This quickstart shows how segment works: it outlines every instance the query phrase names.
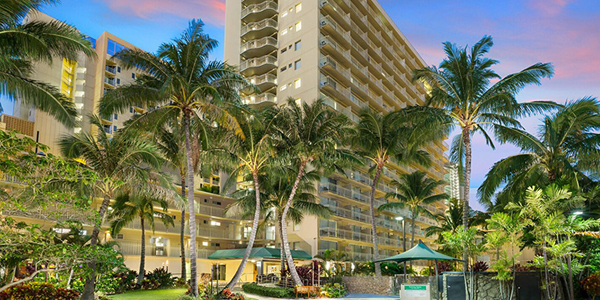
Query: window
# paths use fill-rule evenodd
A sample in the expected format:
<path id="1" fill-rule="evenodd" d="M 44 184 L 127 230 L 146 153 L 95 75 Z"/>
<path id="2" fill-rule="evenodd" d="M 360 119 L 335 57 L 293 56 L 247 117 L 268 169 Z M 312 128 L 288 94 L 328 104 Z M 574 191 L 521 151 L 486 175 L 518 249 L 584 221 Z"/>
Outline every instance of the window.
<path id="1" fill-rule="evenodd" d="M 208 246 L 208 242 L 207 241 L 203 241 L 202 244 L 202 246 Z"/>
<path id="2" fill-rule="evenodd" d="M 294 87 L 297 89 L 301 87 L 301 80 L 300 78 L 294 81 Z"/>
<path id="3" fill-rule="evenodd" d="M 118 78 L 116 80 L 118 86 L 120 83 L 120 79 Z"/>
<path id="4" fill-rule="evenodd" d="M 281 16 L 282 18 L 288 15 L 288 12 L 287 11 L 283 12 L 283 14 Z"/>
<path id="5" fill-rule="evenodd" d="M 286 52 L 287 51 L 287 47 L 283 47 L 285 48 L 281 49 L 281 52 L 282 54 Z"/>
<path id="6" fill-rule="evenodd" d="M 289 29 L 284 29 L 281 34 L 282 36 L 286 34 L 287 34 L 288 30 Z"/>
<path id="7" fill-rule="evenodd" d="M 280 91 L 284 91 L 287 87 L 287 85 L 283 85 L 280 87 Z"/>
<path id="8" fill-rule="evenodd" d="M 212 201 L 212 204 L 217 205 L 221 205 L 221 202 L 219 201 Z"/>
<path id="9" fill-rule="evenodd" d="M 129 113 L 133 113 L 133 107 L 130 107 L 129 111 L 131 112 Z"/>
<path id="10" fill-rule="evenodd" d="M 296 100 L 295 98 L 295 103 L 299 106 L 301 106 L 301 98 L 297 98 Z"/>
<path id="11" fill-rule="evenodd" d="M 301 60 L 296 60 L 298 61 L 295 61 L 294 65 L 294 69 L 297 70 L 301 67 Z"/>
<path id="12" fill-rule="evenodd" d="M 131 76 L 132 79 L 135 79 L 136 77 L 135 73 L 132 73 Z"/>
<path id="13" fill-rule="evenodd" d="M 295 9 L 296 13 L 300 12 L 302 9 L 302 3 L 298 3 L 297 5 L 296 3 Z"/>
<path id="14" fill-rule="evenodd" d="M 118 114 L 114 114 L 113 118 L 114 120 L 118 120 Z"/>
<path id="15" fill-rule="evenodd" d="M 121 71 L 121 70 L 120 66 L 117 66 L 117 72 L 120 73 Z"/>
<path id="16" fill-rule="evenodd" d="M 281 68 L 280 71 L 283 72 L 287 70 L 287 66 L 285 66 Z"/>
<path id="17" fill-rule="evenodd" d="M 120 240 L 124 239 L 124 235 L 122 234 L 116 234 L 118 235 L 114 238 Z"/>
<path id="18" fill-rule="evenodd" d="M 116 132 L 117 131 L 117 127 L 115 124 L 113 127 L 113 132 Z"/>
<path id="19" fill-rule="evenodd" d="M 295 29 L 296 31 L 300 31 L 302 28 L 302 22 L 300 21 L 301 22 L 297 22 L 295 25 Z"/>
<path id="20" fill-rule="evenodd" d="M 218 221 L 211 220 L 210 223 L 211 226 L 221 226 L 221 223 Z"/>
<path id="21" fill-rule="evenodd" d="M 301 40 L 300 40 L 296 42 L 295 43 L 294 47 L 295 51 L 298 51 L 301 47 Z"/>
<path id="22" fill-rule="evenodd" d="M 212 280 L 219 280 L 223 281 L 226 280 L 226 265 L 222 264 L 216 264 L 212 266 L 213 270 L 212 275 Z M 217 277 L 218 275 L 218 279 Z"/>

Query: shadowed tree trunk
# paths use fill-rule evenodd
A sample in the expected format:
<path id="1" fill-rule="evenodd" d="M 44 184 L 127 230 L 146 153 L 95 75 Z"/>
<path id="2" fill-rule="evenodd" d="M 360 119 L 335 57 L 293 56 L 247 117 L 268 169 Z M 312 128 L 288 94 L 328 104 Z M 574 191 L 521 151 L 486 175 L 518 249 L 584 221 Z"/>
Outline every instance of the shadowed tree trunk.
<path id="1" fill-rule="evenodd" d="M 374 204 L 375 200 L 375 196 L 376 186 L 381 174 L 385 162 L 379 162 L 377 167 L 371 188 L 370 199 L 370 207 L 371 227 L 372 231 L 373 253 L 373 259 L 375 271 L 375 276 L 381 276 L 381 270 L 380 263 L 374 261 L 377 261 L 379 256 L 378 249 L 377 233 L 376 229 L 375 210 Z"/>
<path id="2" fill-rule="evenodd" d="M 252 228 L 249 239 L 248 244 L 245 251 L 244 256 L 234 276 L 231 281 L 227 284 L 225 288 L 232 289 L 237 283 L 240 279 L 243 273 L 248 260 L 252 250 L 256 235 L 258 227 L 260 216 L 260 191 L 258 177 L 258 170 L 252 170 L 255 192 L 255 211 L 253 221 Z"/>
<path id="3" fill-rule="evenodd" d="M 194 172 L 192 158 L 192 150 L 190 138 L 190 112 L 184 110 L 184 119 L 183 117 L 185 136 L 186 157 L 187 165 L 187 182 L 191 188 L 187 189 L 188 195 L 188 209 L 189 219 L 190 241 L 190 287 L 191 291 L 190 295 L 197 298 L 198 294 L 197 270 L 196 259 L 197 250 L 196 245 L 196 230 L 194 200 Z"/>
<path id="4" fill-rule="evenodd" d="M 100 227 L 103 220 L 111 199 L 110 194 L 105 194 L 103 200 L 103 201 L 99 210 L 99 219 L 97 223 L 95 223 L 90 240 L 90 246 L 95 247 L 98 243 L 98 236 L 100 231 Z M 86 280 L 81 298 L 83 300 L 94 300 L 95 282 L 95 272 L 92 273 Z M 96 270 L 96 263 L 93 259 L 88 265 L 92 270 Z"/>
<path id="5" fill-rule="evenodd" d="M 304 171 L 306 166 L 310 160 L 306 159 L 301 162 L 298 174 L 296 178 L 289 197 L 283 210 L 281 219 L 282 241 L 282 245 L 284 249 L 286 261 L 287 261 L 289 271 L 295 286 L 303 285 L 302 281 L 299 276 L 295 267 L 289 244 L 289 241 L 287 235 L 287 225 L 286 223 L 287 215 L 298 187 L 301 180 L 304 175 Z"/>
<path id="6" fill-rule="evenodd" d="M 276 228 L 279 234 L 280 244 L 280 274 L 281 280 L 283 280 L 285 273 L 285 264 L 286 266 L 285 257 L 285 252 L 283 246 L 283 237 L 282 239 L 283 234 L 281 224 L 281 214 L 278 214 L 276 220 L 277 218 Z"/>
<path id="7" fill-rule="evenodd" d="M 144 278 L 145 268 L 145 235 L 144 218 L 143 213 L 140 213 L 141 233 L 141 242 L 140 263 L 138 276 L 137 283 L 137 287 L 141 287 Z"/>
<path id="8" fill-rule="evenodd" d="M 185 229 L 185 208 L 182 208 L 181 215 L 181 223 L 180 242 L 181 264 L 181 277 L 185 283 L 186 280 L 186 266 L 185 245 L 184 241 Z M 181 173 L 181 194 L 183 199 L 185 199 L 186 193 L 185 183 L 186 184 L 185 178 L 185 174 Z"/>
<path id="9" fill-rule="evenodd" d="M 469 128 L 465 127 L 462 132 L 463 136 L 463 140 L 465 148 L 465 155 L 464 178 L 464 186 L 463 193 L 464 197 L 463 212 L 463 230 L 466 232 L 468 228 L 469 210 L 469 196 L 470 184 L 472 151 L 471 146 L 470 133 Z M 468 271 L 468 250 L 465 246 L 463 253 L 463 271 Z"/>

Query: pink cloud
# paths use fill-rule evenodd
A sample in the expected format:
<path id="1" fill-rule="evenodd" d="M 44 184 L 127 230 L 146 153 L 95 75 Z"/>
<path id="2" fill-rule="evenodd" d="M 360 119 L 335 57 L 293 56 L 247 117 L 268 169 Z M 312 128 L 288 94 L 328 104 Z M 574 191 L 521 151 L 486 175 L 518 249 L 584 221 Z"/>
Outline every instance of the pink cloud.
<path id="1" fill-rule="evenodd" d="M 560 13 L 569 3 L 574 0 L 531 0 L 531 6 L 535 9 L 547 15 L 556 15 Z"/>
<path id="2" fill-rule="evenodd" d="M 202 19 L 205 23 L 209 23 L 220 27 L 224 25 L 225 13 L 225 0 L 106 0 L 107 5 L 111 10 L 120 14 L 133 16 L 146 19 L 160 20 L 161 16 L 165 14 L 186 19 L 198 18 Z"/>

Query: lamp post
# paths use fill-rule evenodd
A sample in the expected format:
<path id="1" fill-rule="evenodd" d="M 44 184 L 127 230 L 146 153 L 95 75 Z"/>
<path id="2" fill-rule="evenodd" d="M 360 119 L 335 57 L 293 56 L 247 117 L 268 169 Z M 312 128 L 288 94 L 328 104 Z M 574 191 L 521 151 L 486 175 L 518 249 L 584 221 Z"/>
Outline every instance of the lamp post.
<path id="1" fill-rule="evenodd" d="M 403 252 L 406 252 L 406 237 L 405 224 L 405 220 L 403 216 L 398 216 L 394 218 L 396 219 L 394 220 L 401 221 L 402 221 L 402 228 L 403 236 L 402 240 L 403 246 Z M 406 262 L 404 262 L 404 274 L 405 284 L 406 282 L 406 272 L 407 274 L 406 266 Z"/>

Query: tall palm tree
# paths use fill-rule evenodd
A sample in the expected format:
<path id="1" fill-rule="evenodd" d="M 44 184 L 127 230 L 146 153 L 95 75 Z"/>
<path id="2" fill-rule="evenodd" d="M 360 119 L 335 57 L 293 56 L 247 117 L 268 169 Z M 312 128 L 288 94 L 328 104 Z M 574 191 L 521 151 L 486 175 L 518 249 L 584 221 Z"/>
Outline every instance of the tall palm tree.
<path id="1" fill-rule="evenodd" d="M 138 135 L 126 132 L 118 132 L 110 137 L 102 128 L 101 119 L 97 116 L 90 116 L 90 121 L 92 125 L 98 128 L 96 137 L 87 132 L 82 132 L 62 138 L 60 144 L 63 156 L 70 158 L 76 158 L 84 160 L 86 166 L 98 174 L 98 182 L 94 184 L 97 194 L 103 199 L 98 212 L 98 220 L 94 225 L 90 240 L 91 246 L 95 246 L 98 242 L 100 227 L 110 202 L 119 192 L 127 189 L 139 182 L 147 182 L 153 170 L 157 170 L 162 162 L 162 158 L 157 148 Z M 94 295 L 95 278 L 92 274 L 86 281 L 82 299 L 93 299 Z M 91 268 L 95 270 L 95 264 L 91 263 Z"/>
<path id="2" fill-rule="evenodd" d="M 268 109 L 260 112 L 249 110 L 232 111 L 237 120 L 241 134 L 232 132 L 222 140 L 222 148 L 216 148 L 213 153 L 224 158 L 228 158 L 235 162 L 236 167 L 230 172 L 230 178 L 225 182 L 225 187 L 229 187 L 237 183 L 238 176 L 242 176 L 242 178 L 251 178 L 252 183 L 248 185 L 250 192 L 254 197 L 254 210 L 252 227 L 245 252 L 241 262 L 236 272 L 231 280 L 225 287 L 230 289 L 234 287 L 240 279 L 248 260 L 252 250 L 259 224 L 261 212 L 261 187 L 260 176 L 264 176 L 265 169 L 269 160 L 273 156 L 272 141 L 272 130 L 273 114 L 277 112 L 277 109 Z"/>
<path id="3" fill-rule="evenodd" d="M 399 163 L 408 164 L 414 162 L 424 165 L 429 163 L 429 154 L 419 148 L 438 138 L 443 138 L 444 130 L 424 130 L 425 119 L 413 119 L 409 111 L 392 112 L 382 115 L 370 109 L 365 109 L 359 114 L 360 120 L 357 126 L 357 131 L 352 143 L 354 149 L 373 165 L 369 171 L 374 174 L 370 195 L 370 214 L 372 222 L 373 261 L 377 261 L 379 253 L 376 228 L 375 209 L 374 205 L 376 188 L 385 165 L 393 159 Z M 375 263 L 375 276 L 381 276 L 380 263 Z"/>
<path id="4" fill-rule="evenodd" d="M 439 225 L 433 225 L 426 228 L 425 232 L 427 238 L 433 235 L 438 235 L 437 244 L 444 244 L 442 233 L 447 232 L 455 233 L 462 224 L 463 202 L 459 199 L 453 198 L 448 201 L 448 208 L 444 213 L 434 215 Z M 487 224 L 486 221 L 489 216 L 483 213 L 470 209 L 469 226 L 478 226 Z"/>
<path id="5" fill-rule="evenodd" d="M 147 195 L 143 193 L 139 194 L 136 192 L 133 191 L 117 196 L 112 206 L 112 210 L 107 217 L 112 220 L 110 224 L 111 234 L 115 236 L 127 225 L 139 217 L 141 232 L 140 266 L 136 285 L 140 287 L 144 278 L 145 266 L 145 225 L 147 221 L 151 229 L 154 233 L 155 227 L 155 217 L 161 218 L 162 223 L 166 226 L 174 224 L 173 217 L 166 213 L 168 209 L 168 201 L 164 198 L 151 195 Z M 162 211 L 155 210 L 155 206 L 161 207 Z"/>
<path id="6" fill-rule="evenodd" d="M 433 66 L 415 70 L 413 76 L 413 81 L 422 81 L 431 87 L 428 99 L 428 108 L 424 110 L 429 114 L 440 115 L 440 123 L 452 128 L 459 127 L 461 133 L 453 140 L 451 152 L 452 158 L 459 164 L 464 175 L 464 198 L 463 217 L 464 231 L 468 229 L 469 205 L 469 189 L 470 185 L 472 152 L 471 139 L 473 134 L 479 132 L 485 137 L 487 144 L 494 148 L 494 144 L 488 132 L 497 133 L 498 129 L 505 128 L 521 128 L 520 124 L 515 118 L 554 107 L 553 103 L 547 102 L 540 102 L 518 103 L 515 97 L 520 90 L 530 84 L 541 84 L 541 79 L 553 75 L 553 66 L 549 63 L 536 63 L 516 73 L 508 75 L 503 78 L 490 68 L 499 62 L 485 56 L 493 44 L 491 36 L 485 36 L 469 50 L 448 42 L 444 42 L 444 50 L 447 56 L 438 67 Z M 464 252 L 463 257 L 465 271 L 468 254 Z M 497 81 L 491 85 L 492 80 Z"/>
<path id="7" fill-rule="evenodd" d="M 400 202 L 389 202 L 380 206 L 378 210 L 390 210 L 406 208 L 411 212 L 411 247 L 414 247 L 415 229 L 415 220 L 422 214 L 432 219 L 436 217 L 424 206 L 440 201 L 445 200 L 449 197 L 444 193 L 435 193 L 437 189 L 443 185 L 444 181 L 436 180 L 426 177 L 426 173 L 421 171 L 416 171 L 412 173 L 401 175 L 399 181 L 393 180 L 390 184 L 397 188 L 397 192 L 390 192 L 386 194 L 386 199 L 396 199 Z"/>
<path id="8" fill-rule="evenodd" d="M 586 97 L 578 100 L 566 102 L 565 106 L 550 116 L 546 116 L 539 128 L 537 137 L 521 129 L 504 129 L 500 132 L 503 139 L 521 148 L 522 153 L 505 158 L 494 164 L 486 175 L 485 179 L 478 191 L 481 201 L 489 206 L 493 206 L 491 198 L 500 187 L 504 185 L 497 198 L 495 207 L 503 208 L 508 202 L 523 198 L 525 190 L 531 186 L 541 187 L 554 183 L 558 180 L 581 179 L 586 178 L 589 172 L 597 172 L 597 162 L 600 158 L 600 134 L 597 133 L 600 128 L 600 105 L 595 98 Z"/>
<path id="9" fill-rule="evenodd" d="M 295 268 L 289 245 L 287 234 L 287 218 L 299 185 L 306 173 L 306 167 L 310 164 L 314 171 L 323 174 L 336 170 L 341 171 L 341 166 L 358 163 L 351 151 L 344 146 L 353 129 L 351 123 L 347 117 L 331 109 L 324 104 L 323 100 L 318 100 L 309 105 L 305 103 L 301 106 L 292 99 L 288 99 L 287 105 L 277 119 L 276 124 L 279 154 L 290 159 L 293 168 L 297 172 L 281 215 L 281 222 L 282 244 L 291 275 L 295 285 L 302 285 L 302 282 Z"/>
<path id="10" fill-rule="evenodd" d="M 218 42 L 203 32 L 203 21 L 193 19 L 181 36 L 169 43 L 162 44 L 156 55 L 135 49 L 127 49 L 115 55 L 126 68 L 137 68 L 144 71 L 144 75 L 139 76 L 134 84 L 122 86 L 106 94 L 100 101 L 100 110 L 102 114 L 109 115 L 114 112 L 123 112 L 136 103 L 157 108 L 142 115 L 137 122 L 133 122 L 130 126 L 145 124 L 158 128 L 168 122 L 178 122 L 185 136 L 187 186 L 194 187 L 194 171 L 193 154 L 195 150 L 192 146 L 191 120 L 210 120 L 210 122 L 197 122 L 200 134 L 205 134 L 205 127 L 213 122 L 227 128 L 234 129 L 241 134 L 236 121 L 223 107 L 229 103 L 240 103 L 239 90 L 249 86 L 246 80 L 229 65 L 219 61 L 209 61 L 209 53 L 216 48 Z M 194 215 L 194 189 L 189 187 L 187 197 L 188 203 L 190 238 L 190 267 L 192 296 L 197 296 L 198 285 L 197 281 L 196 246 L 196 225 Z"/>
<path id="11" fill-rule="evenodd" d="M 12 100 L 17 99 L 51 115 L 66 126 L 73 127 L 75 123 L 76 110 L 73 102 L 56 87 L 52 85 L 31 78 L 36 63 L 52 63 L 55 58 L 76 61 L 80 52 L 89 57 L 95 57 L 95 52 L 91 45 L 76 28 L 58 21 L 44 21 L 34 20 L 23 24 L 19 24 L 28 13 L 34 15 L 41 5 L 58 4 L 59 0 L 10 0 L 0 2 L 0 44 L 2 48 L 0 52 L 0 94 Z"/>
<path id="12" fill-rule="evenodd" d="M 283 245 L 282 238 L 283 234 L 281 229 L 282 213 L 287 203 L 293 184 L 297 170 L 291 170 L 281 166 L 281 164 L 273 162 L 267 165 L 267 170 L 264 176 L 259 176 L 262 203 L 261 209 L 264 221 L 268 223 L 274 222 L 278 235 L 280 245 Z M 299 185 L 291 206 L 288 212 L 288 219 L 297 224 L 302 222 L 305 216 L 310 215 L 322 218 L 329 218 L 331 211 L 326 207 L 317 203 L 317 196 L 314 194 L 315 188 L 314 182 L 319 181 L 319 175 L 314 171 L 309 171 L 302 179 Z M 247 189 L 239 189 L 233 193 L 232 197 L 238 199 L 235 203 L 228 207 L 228 211 L 238 215 L 251 215 L 255 210 L 254 192 Z M 286 263 L 285 258 L 285 252 L 282 246 L 280 248 L 280 270 L 285 270 Z"/>

